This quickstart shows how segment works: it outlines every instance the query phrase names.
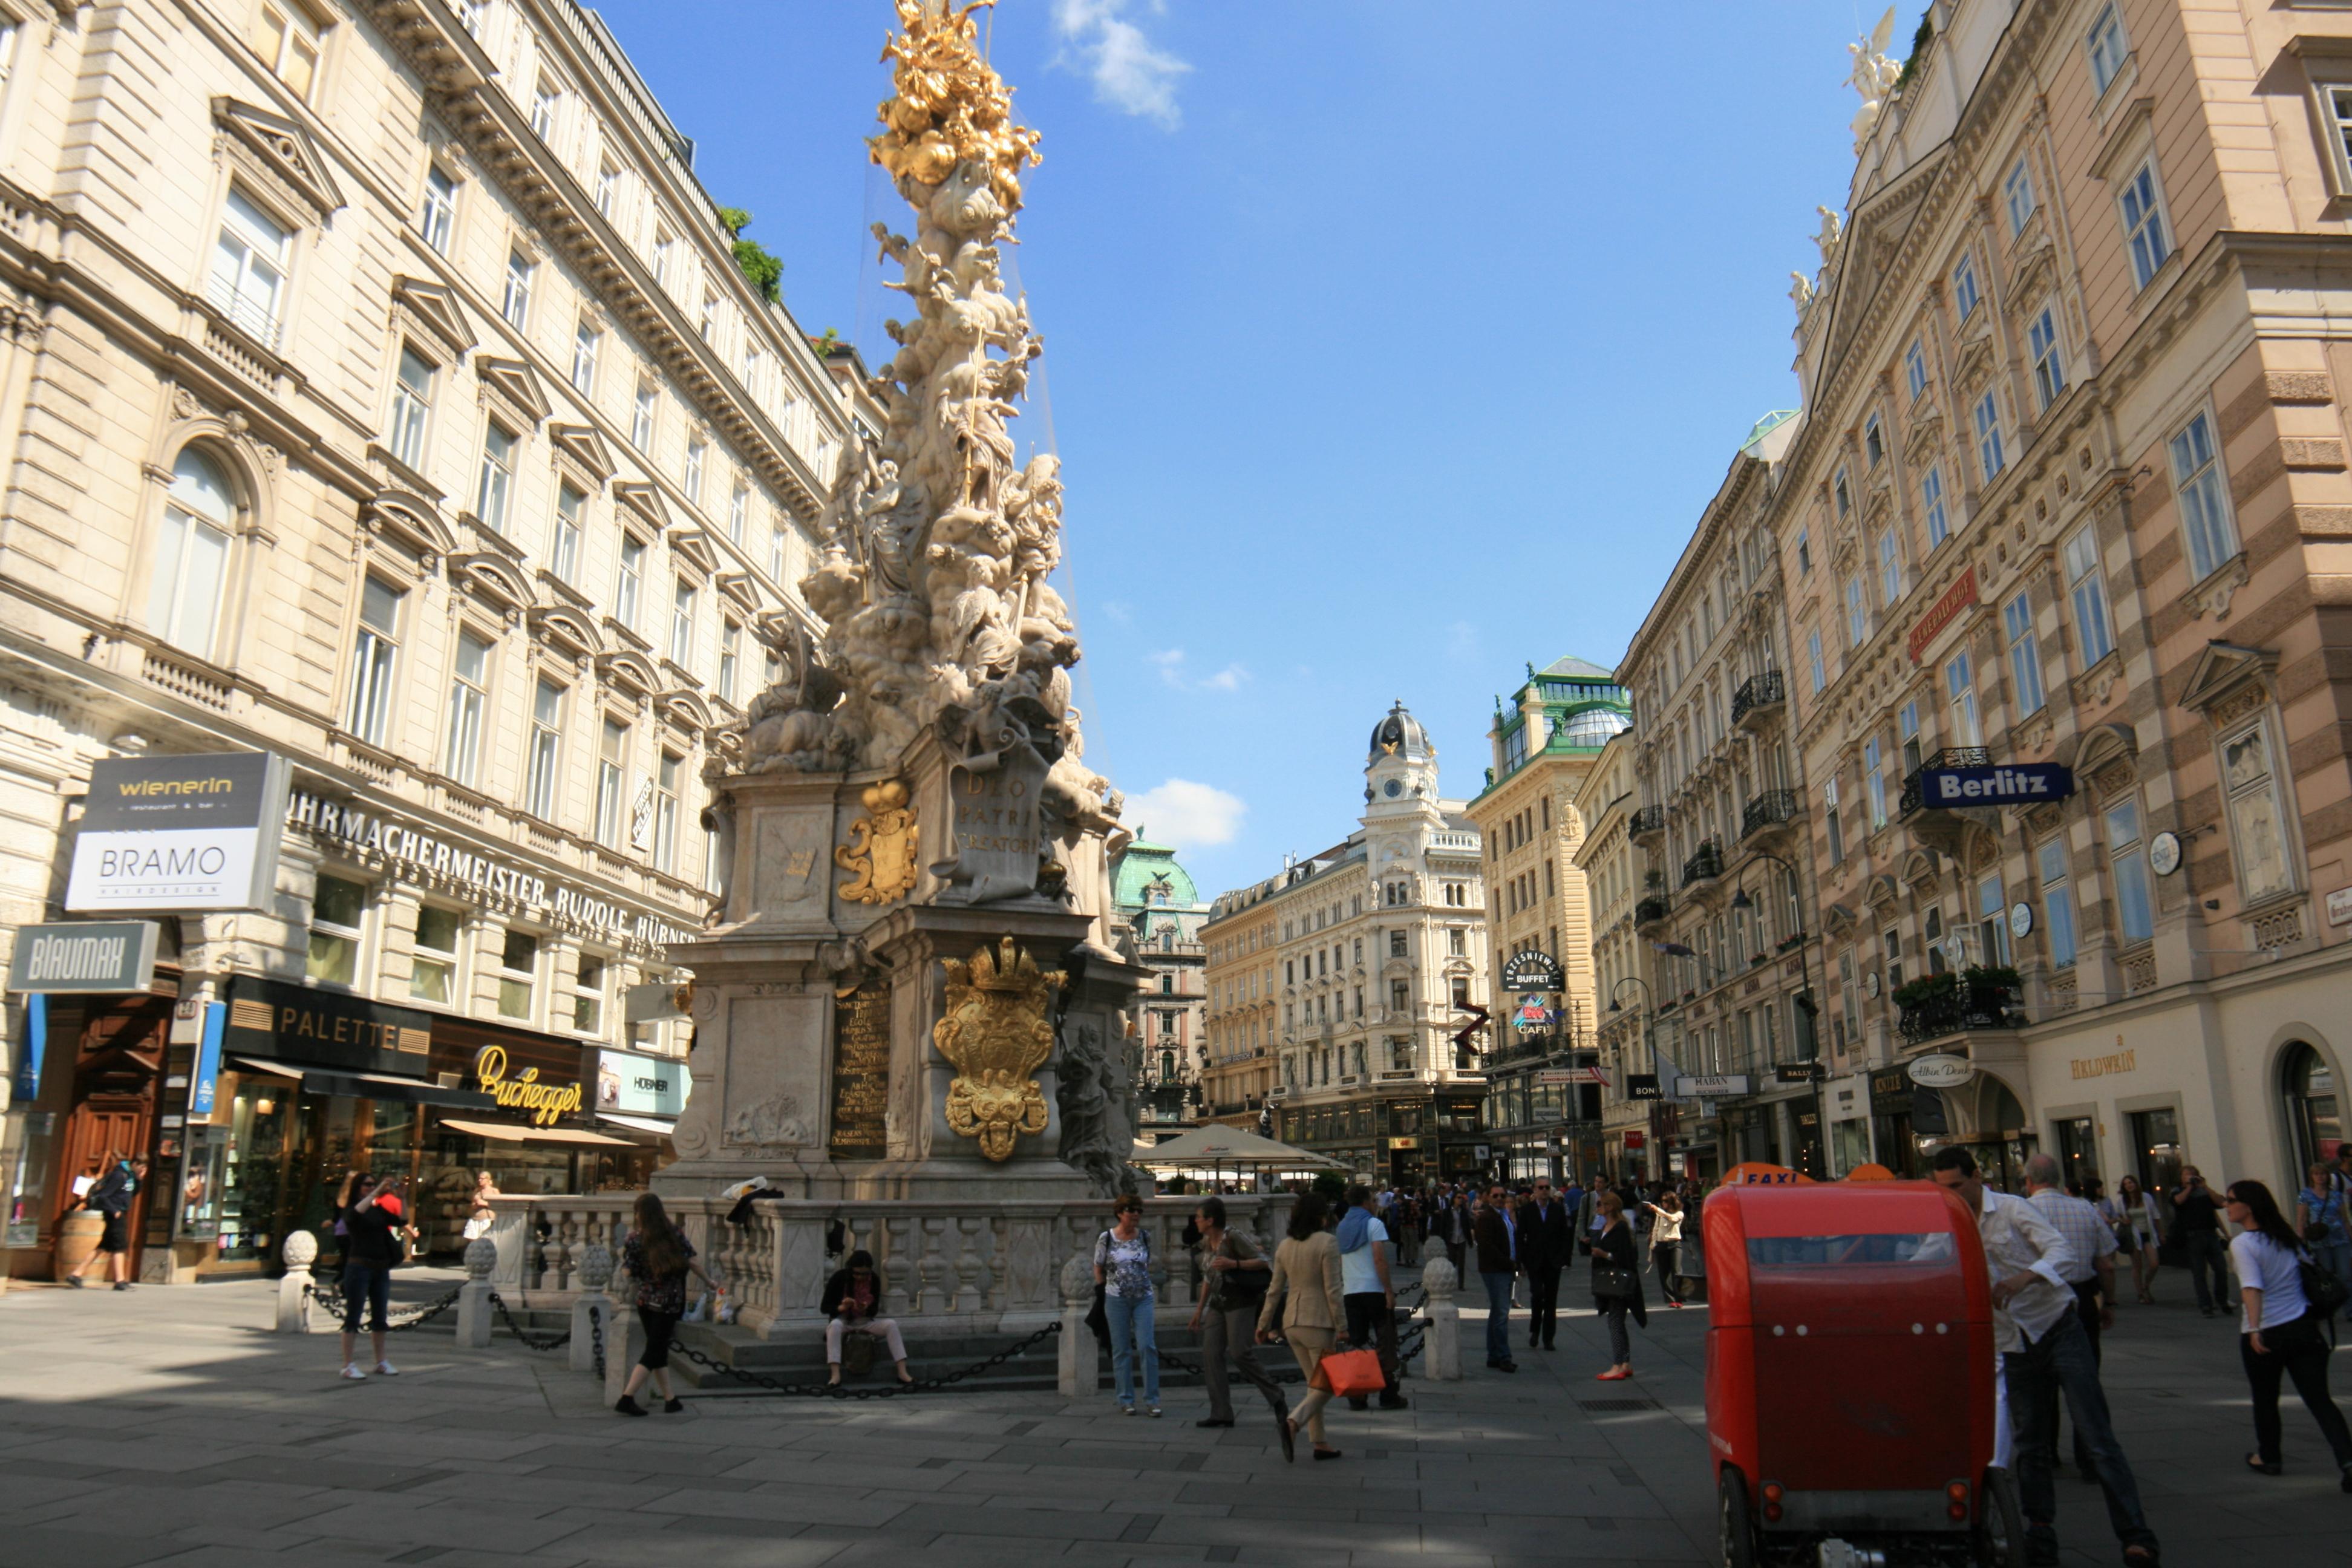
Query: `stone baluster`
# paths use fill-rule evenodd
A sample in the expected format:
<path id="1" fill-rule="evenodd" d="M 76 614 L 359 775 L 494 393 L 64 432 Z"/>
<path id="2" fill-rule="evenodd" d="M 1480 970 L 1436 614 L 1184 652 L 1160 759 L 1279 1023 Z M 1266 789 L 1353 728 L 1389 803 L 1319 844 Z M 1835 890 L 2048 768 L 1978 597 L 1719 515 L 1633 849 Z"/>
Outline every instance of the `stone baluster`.
<path id="1" fill-rule="evenodd" d="M 976 1313 L 982 1308 L 983 1300 L 981 1281 L 984 1262 L 980 1242 L 985 1221 L 977 1215 L 959 1215 L 954 1220 L 956 1245 L 953 1264 L 957 1280 L 953 1310 L 960 1314 Z"/>
<path id="2" fill-rule="evenodd" d="M 1067 1399 L 1094 1394 L 1099 1382 L 1100 1347 L 1087 1324 L 1095 1289 L 1090 1254 L 1081 1252 L 1071 1255 L 1062 1268 L 1059 1279 L 1062 1310 L 1058 1351 L 1058 1392 Z"/>
<path id="3" fill-rule="evenodd" d="M 1423 1265 L 1422 1279 L 1426 1297 L 1421 1314 L 1424 1321 L 1423 1375 L 1433 1381 L 1458 1381 L 1463 1377 L 1458 1309 L 1454 1297 L 1458 1282 L 1457 1272 L 1449 1258 L 1441 1252 Z"/>
<path id="4" fill-rule="evenodd" d="M 949 1300 L 944 1283 L 948 1267 L 945 1252 L 945 1233 L 948 1222 L 944 1216 L 926 1215 L 919 1221 L 924 1247 L 919 1266 L 921 1287 L 918 1315 L 943 1314 L 948 1309 Z"/>
<path id="5" fill-rule="evenodd" d="M 315 1235 L 307 1228 L 296 1228 L 287 1236 L 281 1249 L 286 1271 L 279 1280 L 275 1308 L 275 1331 L 281 1333 L 308 1333 L 310 1324 L 311 1267 L 317 1258 L 318 1245 Z"/>
<path id="6" fill-rule="evenodd" d="M 885 1271 L 889 1310 L 892 1316 L 913 1316 L 919 1310 L 919 1288 L 911 1219 L 901 1215 L 890 1215 L 883 1218 L 878 1237 L 884 1245 L 877 1253 L 877 1266 Z"/>
<path id="7" fill-rule="evenodd" d="M 1013 1263 L 1013 1222 L 1001 1215 L 987 1220 L 991 1241 L 992 1264 L 984 1304 L 986 1310 L 1002 1313 L 1011 1306 Z"/>

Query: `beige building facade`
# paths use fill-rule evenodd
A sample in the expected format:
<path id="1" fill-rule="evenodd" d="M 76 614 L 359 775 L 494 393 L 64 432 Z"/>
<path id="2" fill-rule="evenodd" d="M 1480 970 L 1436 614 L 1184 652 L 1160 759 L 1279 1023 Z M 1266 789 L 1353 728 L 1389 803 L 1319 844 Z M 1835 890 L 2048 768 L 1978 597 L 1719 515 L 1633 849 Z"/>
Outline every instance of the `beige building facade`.
<path id="1" fill-rule="evenodd" d="M 2352 187 L 2352 17 L 2328 6 L 2184 5 L 2175 0 L 1937 0 L 1927 40 L 1863 141 L 1846 220 L 1824 231 L 1822 276 L 1798 290 L 1805 417 L 1776 465 L 1765 510 L 1787 601 L 1792 779 L 1805 791 L 1826 985 L 1833 1156 L 1912 1169 L 1939 1142 L 1963 1142 L 2005 1178 L 2035 1146 L 2059 1153 L 2074 1175 L 2170 1187 L 2182 1163 L 2287 1185 L 2340 1137 L 2344 996 L 2352 994 L 2352 794 L 2346 592 L 2352 542 L 2344 408 Z M 1960 1058 L 1937 1074 L 1909 1070 L 1919 1055 Z"/>
<path id="2" fill-rule="evenodd" d="M 1658 1100 L 1635 1096 L 1637 1077 L 1656 1078 L 1646 944 L 1634 927 L 1648 858 L 1633 841 L 1632 829 L 1639 801 L 1639 780 L 1634 767 L 1639 741 L 1631 729 L 1609 739 L 1578 785 L 1573 805 L 1585 831 L 1572 856 L 1586 885 L 1591 922 L 1595 1025 L 1593 1035 L 1601 1076 L 1600 1146 L 1591 1168 L 1616 1172 L 1655 1163 L 1654 1139 L 1664 1136 Z"/>
<path id="3" fill-rule="evenodd" d="M 509 1173 L 516 1190 L 639 1180 L 659 1135 L 608 1123 L 568 1142 L 514 1130 L 486 1106 L 498 1062 L 601 1082 L 599 1048 L 682 1056 L 684 1023 L 628 1017 L 631 984 L 672 978 L 666 945 L 701 928 L 716 878 L 702 775 L 776 666 L 772 644 L 808 617 L 796 592 L 830 473 L 864 410 L 852 360 L 825 358 L 736 263 L 731 235 L 673 127 L 596 16 L 569 0 L 131 0 L 8 12 L 0 115 L 0 270 L 10 334 L 1 346 L 0 723 L 7 927 L 58 917 L 75 801 L 98 759 L 263 749 L 292 759 L 294 796 L 269 908 L 168 918 L 156 991 L 149 997 L 9 999 L 14 1085 L 5 1149 L 12 1269 L 41 1273 L 68 1184 L 111 1147 L 149 1152 L 159 1174 L 133 1227 L 149 1279 L 265 1267 L 349 1165 L 419 1176 L 425 1218 L 473 1164 Z M 332 1063 L 268 1035 L 268 1005 L 407 1029 L 418 1059 Z M 232 1047 L 211 1115 L 185 1104 L 191 1033 L 173 1015 L 226 1003 Z M 376 1091 L 332 1092 L 367 1065 Z"/>

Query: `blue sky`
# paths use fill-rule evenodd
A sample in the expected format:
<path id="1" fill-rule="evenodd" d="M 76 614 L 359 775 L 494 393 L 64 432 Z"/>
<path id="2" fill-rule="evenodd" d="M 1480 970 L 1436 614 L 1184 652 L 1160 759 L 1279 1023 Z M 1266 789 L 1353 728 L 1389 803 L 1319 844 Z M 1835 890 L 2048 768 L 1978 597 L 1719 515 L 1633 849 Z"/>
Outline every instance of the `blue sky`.
<path id="1" fill-rule="evenodd" d="M 1129 794 L 1129 822 L 1177 843 L 1206 894 L 1245 882 L 1343 837 L 1360 807 L 1364 748 L 1374 721 L 1401 697 L 1436 736 L 1449 795 L 1478 791 L 1495 698 L 1562 652 L 1614 663 L 1752 421 L 1795 400 L 1788 272 L 1817 266 L 1815 204 L 1843 206 L 1852 169 L 1847 46 L 1882 10 L 1840 0 L 1608 5 L 1590 0 L 1003 0 L 992 55 L 1043 141 L 1015 259 L 1045 344 L 1043 387 L 1015 434 L 1059 451 L 1067 482 L 1067 585 L 1081 621 L 1088 758 Z M 604 0 L 599 8 L 684 133 L 698 139 L 698 174 L 785 261 L 784 297 L 805 329 L 851 334 L 878 364 L 902 297 L 884 290 L 866 225 L 906 211 L 862 146 L 889 81 L 876 59 L 893 15 L 887 0 Z M 1904 53 L 1918 7 L 1904 5 L 1895 53 Z"/>

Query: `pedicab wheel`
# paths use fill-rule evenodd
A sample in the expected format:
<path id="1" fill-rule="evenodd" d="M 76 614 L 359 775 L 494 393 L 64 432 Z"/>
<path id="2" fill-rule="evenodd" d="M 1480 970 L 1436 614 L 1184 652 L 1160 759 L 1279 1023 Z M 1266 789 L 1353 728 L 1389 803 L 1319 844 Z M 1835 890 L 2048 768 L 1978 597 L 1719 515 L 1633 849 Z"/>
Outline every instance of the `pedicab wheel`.
<path id="1" fill-rule="evenodd" d="M 2023 1568 L 2026 1560 L 2024 1526 L 2017 1486 L 2013 1475 L 2005 1468 L 1989 1467 L 1983 1478 L 1980 1513 L 1977 1533 L 1977 1559 L 1980 1568 Z"/>
<path id="2" fill-rule="evenodd" d="M 1757 1533 L 1744 1479 L 1737 1468 L 1726 1464 L 1719 1469 L 1718 1485 L 1721 1547 L 1723 1568 L 1757 1568 L 1760 1556 Z"/>

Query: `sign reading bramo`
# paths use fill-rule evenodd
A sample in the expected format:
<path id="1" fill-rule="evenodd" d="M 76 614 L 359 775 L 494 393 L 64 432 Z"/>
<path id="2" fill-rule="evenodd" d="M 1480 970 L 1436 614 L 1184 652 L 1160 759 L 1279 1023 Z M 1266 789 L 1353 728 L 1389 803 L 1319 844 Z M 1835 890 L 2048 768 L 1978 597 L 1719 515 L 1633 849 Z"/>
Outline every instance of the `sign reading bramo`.
<path id="1" fill-rule="evenodd" d="M 692 937 L 656 916 L 633 912 L 619 904 L 440 840 L 394 820 L 298 791 L 288 800 L 286 825 L 306 829 L 322 837 L 376 854 L 427 875 L 477 889 L 485 900 L 506 900 L 610 933 L 616 940 L 628 938 L 660 948 Z"/>
<path id="2" fill-rule="evenodd" d="M 273 826 L 288 791 L 290 771 L 286 760 L 266 752 L 105 759 L 95 763 L 82 816 L 78 824 L 65 905 L 72 912 L 243 910 L 265 908 L 275 890 L 278 837 Z"/>

